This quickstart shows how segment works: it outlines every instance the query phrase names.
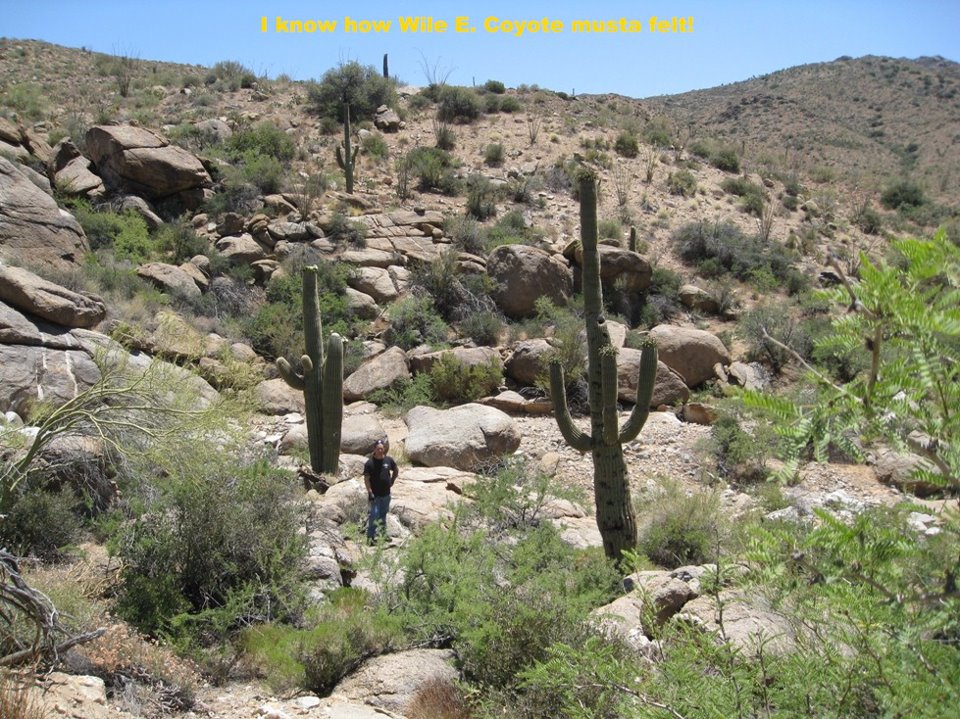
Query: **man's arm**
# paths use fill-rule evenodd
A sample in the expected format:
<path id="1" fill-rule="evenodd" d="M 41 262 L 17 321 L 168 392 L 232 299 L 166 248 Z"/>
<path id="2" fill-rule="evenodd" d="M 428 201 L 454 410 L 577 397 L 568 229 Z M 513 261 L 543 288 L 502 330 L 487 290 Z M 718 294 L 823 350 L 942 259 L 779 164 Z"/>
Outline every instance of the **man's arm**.
<path id="1" fill-rule="evenodd" d="M 397 478 L 399 473 L 399 469 L 396 461 L 391 458 L 391 486 L 395 482 Z"/>
<path id="2" fill-rule="evenodd" d="M 365 464 L 363 478 L 364 476 L 364 482 L 369 499 L 373 496 L 373 489 L 372 489 L 370 473 L 367 466 Z"/>

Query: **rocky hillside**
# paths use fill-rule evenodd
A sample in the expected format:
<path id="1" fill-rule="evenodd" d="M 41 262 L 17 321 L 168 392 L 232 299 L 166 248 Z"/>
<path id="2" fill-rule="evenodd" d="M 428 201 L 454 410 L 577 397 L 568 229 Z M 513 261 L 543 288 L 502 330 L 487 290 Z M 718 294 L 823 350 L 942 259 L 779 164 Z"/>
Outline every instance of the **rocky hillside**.
<path id="1" fill-rule="evenodd" d="M 624 447 L 632 491 L 645 508 L 642 531 L 667 520 L 652 511 L 669 496 L 711 496 L 727 520 L 806 521 L 820 508 L 846 520 L 898 502 L 911 460 L 893 452 L 871 454 L 871 467 L 810 462 L 786 491 L 757 489 L 780 464 L 772 458 L 773 432 L 723 409 L 734 388 L 798 390 L 804 382 L 794 360 L 813 361 L 811 335 L 829 321 L 829 311 L 809 290 L 842 283 L 858 271 L 860 250 L 881 258 L 894 239 L 956 218 L 957 65 L 944 61 L 867 58 L 792 69 L 722 88 L 668 98 L 574 97 L 535 87 L 505 88 L 494 79 L 477 88 L 396 87 L 343 123 L 341 105 L 324 97 L 323 85 L 257 77 L 235 62 L 204 68 L 101 55 L 23 40 L 0 40 L 0 345 L 1 479 L 8 479 L 38 435 L 43 441 L 36 459 L 64 485 L 81 480 L 104 507 L 121 501 L 129 475 L 96 412 L 118 408 L 115 398 L 82 414 L 82 441 L 50 441 L 32 424 L 48 408 L 98 396 L 120 372 L 147 398 L 127 409 L 151 408 L 135 427 L 153 439 L 166 418 L 226 405 L 233 414 L 214 436 L 220 446 L 239 436 L 235 465 L 263 456 L 258 486 L 276 469 L 304 484 L 306 563 L 299 571 L 312 611 L 321 611 L 332 594 L 353 586 L 378 597 L 397 587 L 355 530 L 365 511 L 361 464 L 375 439 L 387 437 L 402 467 L 383 556 L 391 573 L 432 521 L 449 518 L 451 503 L 473 503 L 509 456 L 558 482 L 569 494 L 530 507 L 531 486 L 493 532 L 550 518 L 567 546 L 586 553 L 603 545 L 593 515 L 593 461 L 562 441 L 544 385 L 547 360 L 558 357 L 574 379 L 582 369 L 579 294 L 583 256 L 577 174 L 586 168 L 600 180 L 599 251 L 609 334 L 616 351 L 617 415 L 623 424 L 637 399 L 640 360 L 650 339 L 660 352 L 646 428 Z M 459 664 L 448 637 L 368 651 L 344 676 L 296 700 L 260 686 L 256 659 L 199 652 L 205 673 L 117 625 L 67 662 L 74 673 L 109 677 L 112 709 L 143 717 L 192 709 L 213 717 L 365 716 L 376 710 L 422 719 L 431 686 L 452 687 Z M 635 653 L 656 664 L 659 628 L 687 621 L 749 653 L 759 636 L 777 635 L 776 654 L 796 651 L 803 639 L 763 597 L 726 593 L 727 625 L 712 618 L 721 590 L 700 585 L 710 562 L 701 556 L 685 567 L 637 572 L 624 580 L 622 596 L 592 612 Z M 339 473 L 324 478 L 305 466 L 308 442 L 303 395 L 280 379 L 274 360 L 286 358 L 297 368 L 302 349 L 301 269 L 317 263 L 323 321 L 346 340 Z M 123 570 L 91 543 L 75 570 L 100 622 L 112 617 Z M 56 675 L 55 711 L 82 719 L 105 717 L 107 686 Z M 154 478 L 130 487 L 147 506 L 169 479 L 166 468 L 137 467 Z M 583 379 L 567 388 L 578 426 L 587 427 Z M 773 326 L 806 332 L 786 348 L 761 341 Z M 936 536 L 940 518 L 917 511 L 910 518 L 917 535 Z M 41 568 L 34 577 L 63 585 L 62 569 Z M 717 423 L 742 444 L 734 461 Z M 369 76 L 352 78 L 347 87 L 384 87 Z M 214 674 L 227 688 L 203 685 Z"/>

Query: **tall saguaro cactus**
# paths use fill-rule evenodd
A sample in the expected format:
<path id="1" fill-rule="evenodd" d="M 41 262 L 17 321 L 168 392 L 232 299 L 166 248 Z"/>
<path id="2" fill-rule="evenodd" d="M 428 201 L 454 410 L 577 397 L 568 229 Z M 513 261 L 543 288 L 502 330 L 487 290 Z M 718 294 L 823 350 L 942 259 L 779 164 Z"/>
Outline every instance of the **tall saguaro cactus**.
<path id="1" fill-rule="evenodd" d="M 354 172 L 356 161 L 359 151 L 359 147 L 352 149 L 351 134 L 351 130 L 350 107 L 348 103 L 344 105 L 345 110 L 344 131 L 344 138 L 342 146 L 336 146 L 336 160 L 339 167 L 344 171 L 345 177 L 346 190 L 348 194 L 353 194 L 354 178 Z"/>
<path id="2" fill-rule="evenodd" d="M 624 550 L 636 546 L 637 532 L 622 445 L 636 437 L 646 422 L 655 381 L 658 361 L 656 347 L 645 348 L 642 353 L 636 402 L 626 424 L 619 428 L 617 408 L 618 386 L 616 351 L 611 342 L 603 313 L 597 226 L 596 181 L 592 174 L 581 178 L 579 185 L 582 255 L 582 284 L 588 355 L 587 379 L 592 431 L 587 433 L 575 426 L 567 406 L 563 368 L 557 361 L 550 365 L 551 396 L 558 426 L 567 444 L 581 452 L 591 451 L 594 468 L 594 491 L 597 521 L 606 556 L 619 561 Z"/>
<path id="3" fill-rule="evenodd" d="M 303 373 L 297 373 L 284 358 L 277 359 L 277 364 L 283 379 L 293 388 L 303 391 L 306 409 L 306 420 L 311 467 L 314 472 L 326 474 L 336 474 L 338 470 L 343 411 L 343 341 L 338 334 L 331 334 L 327 341 L 325 354 L 322 337 L 322 326 L 317 285 L 317 266 L 309 266 L 303 270 L 303 306 L 306 353 L 302 357 Z"/>

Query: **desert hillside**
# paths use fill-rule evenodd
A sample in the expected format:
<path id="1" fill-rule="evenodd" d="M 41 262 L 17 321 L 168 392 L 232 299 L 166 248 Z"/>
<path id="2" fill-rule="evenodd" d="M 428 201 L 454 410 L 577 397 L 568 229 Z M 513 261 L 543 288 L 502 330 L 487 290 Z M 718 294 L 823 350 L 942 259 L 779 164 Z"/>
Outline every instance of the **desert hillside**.
<path id="1" fill-rule="evenodd" d="M 140 717 L 489 719 L 493 717 L 948 716 L 958 701 L 960 354 L 960 65 L 942 58 L 845 57 L 672 97 L 577 95 L 486 78 L 472 88 L 389 76 L 361 62 L 342 63 L 309 82 L 260 76 L 229 58 L 206 68 L 6 38 L 0 42 L 0 717 L 13 719 Z M 400 469 L 384 524 L 367 520 L 375 498 L 362 477 L 376 440 L 384 440 Z"/>

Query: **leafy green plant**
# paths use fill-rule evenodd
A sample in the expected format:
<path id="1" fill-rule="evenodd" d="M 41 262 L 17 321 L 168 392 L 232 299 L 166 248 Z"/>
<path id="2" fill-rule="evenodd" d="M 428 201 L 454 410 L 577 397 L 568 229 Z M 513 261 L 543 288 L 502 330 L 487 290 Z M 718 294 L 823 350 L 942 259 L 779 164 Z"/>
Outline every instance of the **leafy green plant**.
<path id="1" fill-rule="evenodd" d="M 637 157 L 639 153 L 639 141 L 637 137 L 634 133 L 627 131 L 623 131 L 618 135 L 614 144 L 614 148 L 617 153 L 623 157 L 632 158 Z"/>
<path id="2" fill-rule="evenodd" d="M 235 159 L 242 159 L 249 153 L 262 156 L 270 157 L 283 162 L 293 159 L 296 148 L 292 138 L 273 123 L 268 121 L 263 121 L 251 127 L 244 127 L 236 131 L 226 140 L 225 145 L 231 157 Z"/>
<path id="3" fill-rule="evenodd" d="M 474 401 L 488 395 L 501 384 L 503 377 L 500 363 L 492 359 L 487 364 L 468 365 L 461 361 L 452 353 L 446 353 L 430 367 L 431 383 L 436 397 L 440 400 L 454 404 L 460 404 Z"/>
<path id="4" fill-rule="evenodd" d="M 449 328 L 437 311 L 430 297 L 425 295 L 410 295 L 393 303 L 387 311 L 390 327 L 386 333 L 386 339 L 390 344 L 409 350 L 421 344 L 440 346 L 447 343 Z"/>
<path id="5" fill-rule="evenodd" d="M 893 243 L 901 258 L 898 263 L 874 263 L 862 254 L 859 283 L 846 282 L 828 294 L 838 305 L 855 310 L 836 316 L 831 333 L 818 339 L 818 349 L 848 350 L 866 345 L 870 363 L 850 381 L 839 384 L 806 362 L 802 356 L 783 345 L 789 355 L 812 374 L 820 390 L 810 403 L 799 404 L 783 399 L 748 392 L 747 401 L 770 412 L 781 422 L 779 429 L 793 459 L 811 449 L 815 458 L 823 458 L 832 446 L 840 446 L 852 457 L 862 457 L 862 442 L 882 441 L 913 451 L 925 460 L 916 471 L 917 477 L 933 484 L 955 489 L 960 475 L 960 449 L 956 446 L 960 421 L 953 409 L 960 400 L 960 363 L 957 358 L 960 345 L 960 251 L 941 230 L 930 240 L 908 239 Z"/>
<path id="6" fill-rule="evenodd" d="M 396 101 L 396 80 L 383 77 L 380 71 L 371 66 L 364 66 L 354 60 L 330 69 L 322 77 L 319 82 L 309 84 L 307 88 L 307 102 L 311 111 L 324 118 L 329 118 L 341 123 L 345 121 L 344 108 L 349 105 L 355 117 L 362 120 L 372 118 L 380 105 L 394 106 Z"/>
<path id="7" fill-rule="evenodd" d="M 481 116 L 483 110 L 482 103 L 476 92 L 469 88 L 445 85 L 440 91 L 437 116 L 440 121 L 459 123 L 463 124 L 472 122 Z"/>
<path id="8" fill-rule="evenodd" d="M 688 495 L 678 483 L 666 483 L 663 494 L 645 514 L 646 525 L 640 531 L 638 546 L 643 553 L 656 564 L 670 569 L 685 565 L 698 564 L 714 561 L 723 531 L 719 495 L 711 491 L 701 491 Z"/>
<path id="9" fill-rule="evenodd" d="M 302 526 L 302 506 L 293 500 L 293 478 L 261 461 L 237 468 L 233 461 L 206 450 L 202 466 L 180 465 L 181 475 L 168 478 L 164 491 L 153 499 L 142 514 L 126 526 L 112 544 L 114 552 L 124 561 L 117 607 L 119 614 L 149 634 L 176 632 L 178 626 L 192 634 L 205 626 L 236 627 L 249 622 L 294 617 L 300 610 L 300 564 L 305 552 L 304 539 L 297 529 Z"/>
<path id="10" fill-rule="evenodd" d="M 500 143 L 489 143 L 484 150 L 484 163 L 490 167 L 501 167 L 505 158 L 505 153 L 503 145 Z"/>
<path id="11" fill-rule="evenodd" d="M 667 187 L 670 193 L 686 197 L 691 197 L 696 193 L 697 185 L 696 179 L 690 171 L 683 169 L 674 172 L 669 175 L 667 181 Z"/>

